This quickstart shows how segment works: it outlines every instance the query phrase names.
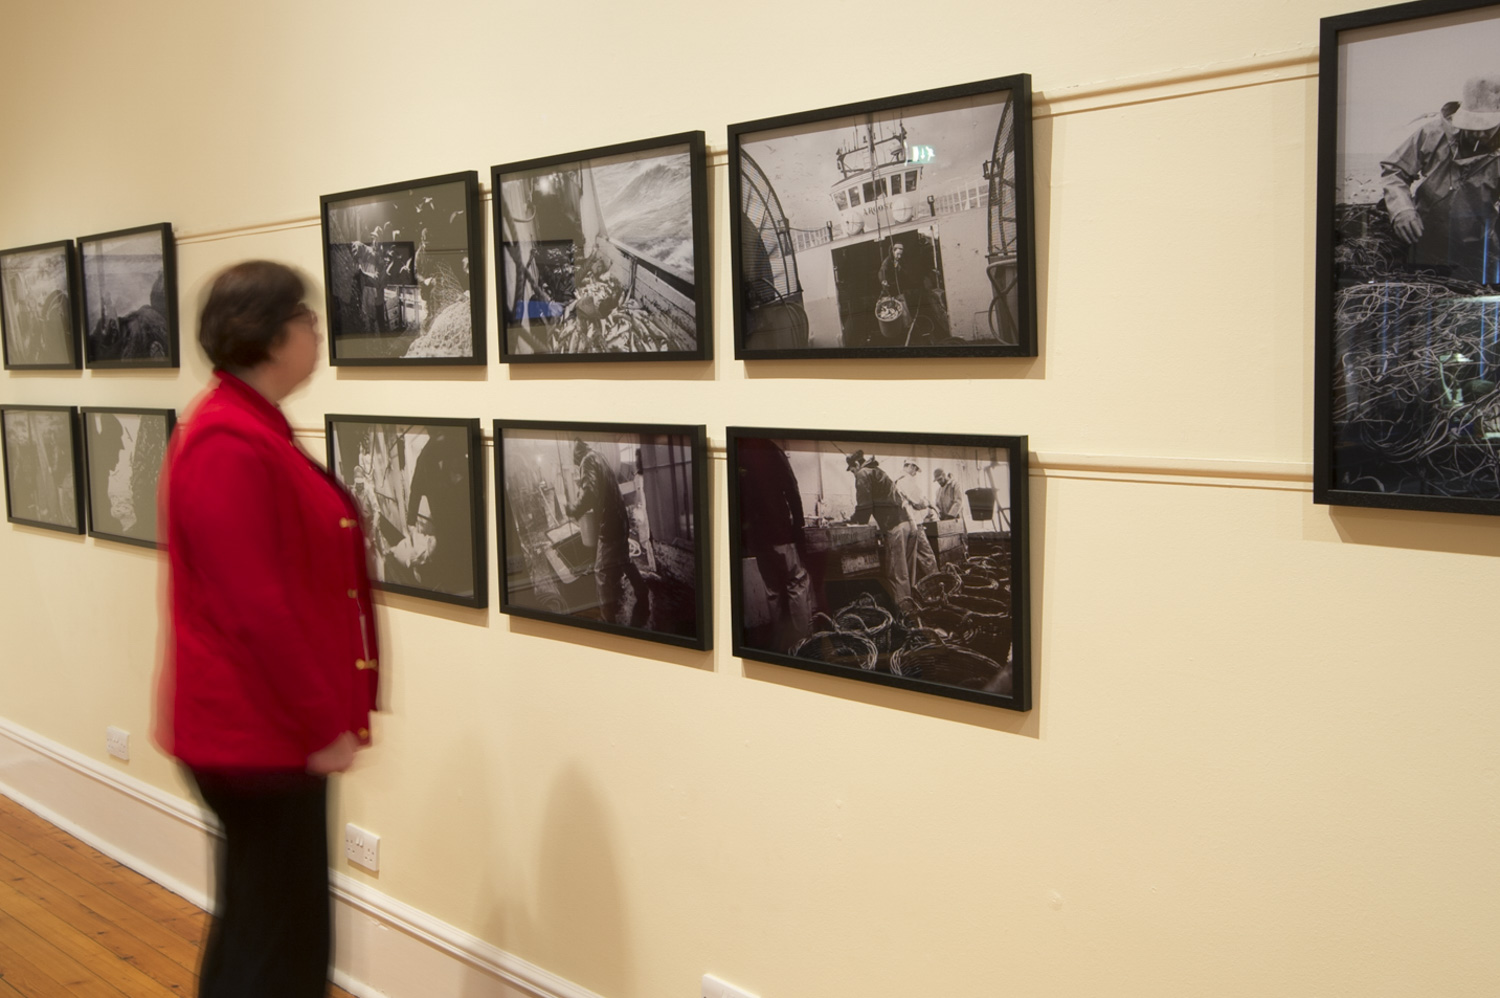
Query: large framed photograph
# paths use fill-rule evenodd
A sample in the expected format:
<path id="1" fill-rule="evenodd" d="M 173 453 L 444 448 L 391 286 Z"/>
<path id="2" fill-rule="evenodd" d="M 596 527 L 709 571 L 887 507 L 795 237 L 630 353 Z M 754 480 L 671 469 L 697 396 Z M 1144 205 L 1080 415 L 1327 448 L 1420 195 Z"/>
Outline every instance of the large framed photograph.
<path id="1" fill-rule="evenodd" d="M 1441 511 L 1500 514 L 1500 73 L 1492 56 L 1500 42 L 1500 5 L 1422 1 L 1323 19 L 1320 56 L 1314 498 L 1318 503 Z"/>
<path id="2" fill-rule="evenodd" d="M 3 328 L 4 368 L 17 370 L 74 369 L 80 366 L 79 340 L 75 303 L 76 273 L 74 247 L 71 240 L 56 242 L 0 251 L 0 324 Z"/>
<path id="3" fill-rule="evenodd" d="M 157 494 L 167 443 L 175 423 L 175 411 L 170 409 L 84 407 L 82 411 L 83 435 L 87 487 L 88 535 L 148 547 L 158 547 Z"/>
<path id="4" fill-rule="evenodd" d="M 729 126 L 730 192 L 736 358 L 974 356 L 1036 356 L 1036 332 L 1030 78 L 1025 74 Z"/>
<path id="5" fill-rule="evenodd" d="M 353 495 L 360 509 L 374 585 L 385 590 L 476 608 L 488 606 L 481 433 L 478 419 L 384 417 L 356 415 L 327 415 L 326 420 L 328 468 Z"/>
<path id="6" fill-rule="evenodd" d="M 330 359 L 332 365 L 483 365 L 486 361 L 483 247 L 477 171 L 470 171 L 323 196 L 321 202 Z"/>
<path id="7" fill-rule="evenodd" d="M 91 368 L 176 368 L 179 364 L 178 313 L 174 235 L 169 222 L 79 238 L 84 325 L 85 365 Z"/>
<path id="8" fill-rule="evenodd" d="M 492 167 L 494 218 L 502 357 L 506 362 L 706 359 L 711 356 L 710 274 L 704 134 L 696 131 Z"/>
<path id="9" fill-rule="evenodd" d="M 1027 441 L 1026 437 L 728 428 L 733 651 L 741 657 L 1024 711 L 1030 708 L 1028 577 Z"/>
<path id="10" fill-rule="evenodd" d="M 0 405 L 0 422 L 3 426 L 3 446 L 7 515 L 10 522 L 75 534 L 83 533 L 83 503 L 79 481 L 81 476 L 81 450 L 78 431 L 78 411 L 75 407 Z"/>
<path id="11" fill-rule="evenodd" d="M 496 420 L 494 428 L 497 520 L 503 612 L 698 649 L 711 648 L 706 430 L 701 426 Z"/>

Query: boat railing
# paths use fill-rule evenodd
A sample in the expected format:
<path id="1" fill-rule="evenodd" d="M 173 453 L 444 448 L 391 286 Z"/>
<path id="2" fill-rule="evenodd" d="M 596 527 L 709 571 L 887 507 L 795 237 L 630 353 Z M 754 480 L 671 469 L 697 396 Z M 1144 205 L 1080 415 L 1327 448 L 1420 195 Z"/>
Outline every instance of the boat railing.
<path id="1" fill-rule="evenodd" d="M 829 243 L 833 241 L 833 231 L 832 222 L 823 226 L 811 229 L 789 228 L 792 241 L 797 251 L 805 251 Z"/>
<path id="2" fill-rule="evenodd" d="M 633 276 L 635 271 L 644 270 L 652 275 L 659 281 L 691 300 L 695 297 L 696 289 L 693 282 L 667 267 L 664 263 L 612 238 L 607 241 L 629 261 Z"/>
<path id="3" fill-rule="evenodd" d="M 892 227 L 909 224 L 919 224 L 925 219 L 985 208 L 988 204 L 988 184 L 981 181 L 967 181 L 947 189 L 911 199 L 912 217 L 903 222 L 893 220 L 891 199 L 883 198 L 863 204 L 850 211 L 877 215 L 879 225 Z M 816 228 L 793 228 L 789 230 L 796 249 L 800 251 L 827 244 L 835 240 L 835 223 L 831 222 Z M 870 234 L 867 221 L 866 235 Z"/>
<path id="4" fill-rule="evenodd" d="M 931 196 L 931 213 L 937 215 L 952 214 L 987 206 L 988 191 L 987 184 L 977 182 L 960 185 L 956 188 Z"/>

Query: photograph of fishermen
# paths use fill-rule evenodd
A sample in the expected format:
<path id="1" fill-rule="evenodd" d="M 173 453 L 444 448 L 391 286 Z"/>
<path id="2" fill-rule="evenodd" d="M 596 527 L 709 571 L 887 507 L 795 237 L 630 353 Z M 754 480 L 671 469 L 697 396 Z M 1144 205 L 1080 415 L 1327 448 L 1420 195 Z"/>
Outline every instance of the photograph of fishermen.
<path id="1" fill-rule="evenodd" d="M 80 239 L 84 307 L 85 357 L 88 366 L 129 367 L 174 367 L 176 347 L 175 312 L 172 305 L 175 283 L 167 268 L 166 241 L 172 238 L 168 227 L 154 226 L 135 232 Z"/>
<path id="2" fill-rule="evenodd" d="M 1500 8 L 1492 7 L 1339 33 L 1334 211 L 1331 386 L 1331 440 L 1329 483 L 1333 489 L 1389 495 L 1500 500 L 1500 181 Z"/>
<path id="3" fill-rule="evenodd" d="M 483 355 L 475 338 L 483 323 L 474 319 L 471 250 L 477 253 L 480 243 L 472 228 L 477 212 L 477 172 L 433 182 L 323 198 L 328 313 L 332 362 L 396 363 L 416 359 L 472 362 Z"/>
<path id="4" fill-rule="evenodd" d="M 695 240 L 693 206 L 694 170 L 689 142 L 641 151 L 585 158 L 533 168 L 496 167 L 492 174 L 497 197 L 502 335 L 507 358 L 700 354 L 700 325 L 697 302 L 699 250 Z"/>
<path id="5" fill-rule="evenodd" d="M 475 606 L 484 606 L 482 557 L 475 541 L 483 527 L 478 521 L 480 503 L 476 454 L 479 438 L 477 419 L 446 422 L 359 421 L 343 416 L 329 416 L 330 469 L 354 497 L 362 513 L 373 583 L 386 589 Z"/>
<path id="6" fill-rule="evenodd" d="M 695 454 L 703 454 L 702 433 L 648 433 L 599 427 L 556 429 L 524 428 L 497 424 L 503 492 L 500 511 L 506 611 L 598 626 L 699 648 L 707 648 L 703 570 L 699 485 L 702 469 L 694 466 Z"/>
<path id="7" fill-rule="evenodd" d="M 5 364 L 6 368 L 71 368 L 77 366 L 77 359 L 70 263 L 71 242 L 64 242 L 38 247 L 0 253 L 0 321 L 4 330 Z"/>
<path id="8" fill-rule="evenodd" d="M 1010 89 L 974 96 L 739 134 L 738 292 L 742 351 L 867 349 L 935 352 L 958 347 L 1017 347 L 1034 339 L 1021 312 L 1022 254 L 1031 255 L 1030 234 L 1022 230 L 1017 185 L 1017 143 L 1018 113 Z"/>
<path id="9" fill-rule="evenodd" d="M 173 418 L 172 410 L 132 411 L 85 409 L 83 415 L 89 510 L 89 534 L 154 547 L 157 542 L 157 489 Z"/>
<path id="10" fill-rule="evenodd" d="M 0 414 L 4 429 L 4 451 L 9 520 L 76 533 L 82 532 L 77 476 L 75 415 L 72 409 L 45 410 L 7 407 Z"/>
<path id="11" fill-rule="evenodd" d="M 1005 697 L 1015 694 L 1014 585 L 1022 585 L 1013 538 L 1025 525 L 1015 523 L 1010 451 L 1007 447 L 769 438 L 731 429 L 731 486 L 737 496 L 740 593 L 736 652 L 755 658 L 757 650 L 839 668 L 857 677 L 878 673 Z"/>

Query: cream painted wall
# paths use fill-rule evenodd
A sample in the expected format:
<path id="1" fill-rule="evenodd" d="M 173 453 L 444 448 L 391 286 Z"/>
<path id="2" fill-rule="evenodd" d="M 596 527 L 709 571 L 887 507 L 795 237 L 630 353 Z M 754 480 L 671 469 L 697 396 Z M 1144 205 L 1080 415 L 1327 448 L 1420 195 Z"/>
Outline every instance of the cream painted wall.
<path id="1" fill-rule="evenodd" d="M 1022 715 L 742 661 L 729 654 L 723 453 L 714 462 L 716 652 L 694 653 L 395 596 L 383 598 L 387 704 L 372 748 L 338 789 L 339 814 L 383 835 L 378 889 L 609 998 L 690 996 L 707 970 L 769 998 L 959 996 L 1493 996 L 1500 988 L 1495 898 L 1500 892 L 1500 687 L 1486 605 L 1500 589 L 1500 520 L 1311 505 L 1312 250 L 1317 18 L 1362 5 L 1053 2 L 1045 5 L 894 2 L 531 6 L 471 3 L 7 3 L 0 4 L 0 247 L 172 220 L 187 316 L 216 268 L 251 255 L 285 259 L 320 274 L 317 196 L 348 189 L 702 127 L 712 147 L 719 302 L 728 302 L 725 123 L 1027 70 L 1035 88 L 1042 357 L 1032 360 L 740 364 L 732 359 L 729 312 L 719 309 L 715 363 L 436 371 L 322 370 L 287 410 L 315 453 L 325 411 L 705 422 L 717 447 L 730 423 L 1027 433 L 1032 438 L 1036 709 Z M 145 744 L 156 643 L 157 561 L 136 548 L 0 526 L 0 716 L 100 759 L 107 723 L 133 731 L 132 775 L 181 792 L 175 772 Z M 4 374 L 0 402 L 184 406 L 208 377 L 188 318 L 180 373 Z"/>

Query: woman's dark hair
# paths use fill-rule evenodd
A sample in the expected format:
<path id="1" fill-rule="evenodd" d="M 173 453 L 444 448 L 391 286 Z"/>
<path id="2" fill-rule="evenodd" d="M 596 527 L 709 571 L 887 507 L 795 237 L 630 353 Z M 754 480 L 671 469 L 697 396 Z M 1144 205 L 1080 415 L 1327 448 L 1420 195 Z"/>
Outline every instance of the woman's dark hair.
<path id="1" fill-rule="evenodd" d="M 253 260 L 237 264 L 221 272 L 214 280 L 200 318 L 198 339 L 216 369 L 249 369 L 269 358 L 270 347 L 283 335 L 285 323 L 295 315 L 305 294 L 305 283 L 296 271 L 282 264 L 263 260 Z"/>

